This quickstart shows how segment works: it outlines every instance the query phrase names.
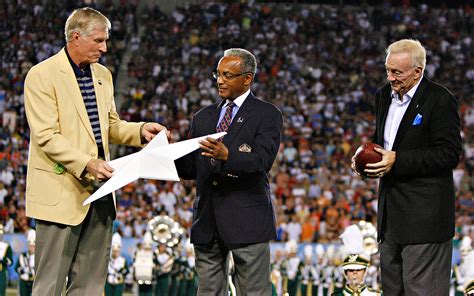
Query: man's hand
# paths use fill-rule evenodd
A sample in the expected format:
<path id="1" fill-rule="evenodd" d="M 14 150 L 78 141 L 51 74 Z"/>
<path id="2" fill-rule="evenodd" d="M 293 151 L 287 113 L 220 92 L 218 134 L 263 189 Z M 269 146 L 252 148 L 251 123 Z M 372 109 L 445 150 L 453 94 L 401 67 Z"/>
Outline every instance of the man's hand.
<path id="1" fill-rule="evenodd" d="M 228 157 L 228 149 L 222 142 L 212 138 L 208 137 L 204 140 L 202 140 L 198 143 L 200 143 L 200 148 L 204 151 L 201 153 L 204 157 L 205 156 L 219 160 L 221 160 L 226 161 Z"/>
<path id="2" fill-rule="evenodd" d="M 360 176 L 362 175 L 357 171 L 355 163 L 355 154 L 354 154 L 351 159 L 351 167 L 352 171 L 356 173 L 359 177 Z"/>
<path id="3" fill-rule="evenodd" d="M 141 136 L 148 142 L 150 142 L 160 131 L 165 130 L 168 140 L 170 137 L 170 132 L 163 126 L 157 123 L 153 123 L 149 122 L 151 123 L 145 123 L 141 129 Z"/>
<path id="4" fill-rule="evenodd" d="M 114 170 L 106 161 L 99 159 L 91 159 L 87 164 L 86 168 L 87 170 L 96 180 L 101 181 L 106 180 L 112 177 L 112 174 Z"/>
<path id="5" fill-rule="evenodd" d="M 389 173 L 393 166 L 396 159 L 396 152 L 394 151 L 390 151 L 375 147 L 374 150 L 379 153 L 382 154 L 382 159 L 380 162 L 369 164 L 366 165 L 366 169 L 364 170 L 369 178 L 379 178 L 384 176 Z"/>

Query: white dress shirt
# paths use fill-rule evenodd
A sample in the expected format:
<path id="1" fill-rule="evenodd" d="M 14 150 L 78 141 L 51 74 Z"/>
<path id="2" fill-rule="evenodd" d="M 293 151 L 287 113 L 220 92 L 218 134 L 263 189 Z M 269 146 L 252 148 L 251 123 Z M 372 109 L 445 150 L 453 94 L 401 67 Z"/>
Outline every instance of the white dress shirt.
<path id="1" fill-rule="evenodd" d="M 384 150 L 392 150 L 393 144 L 401 121 L 421 81 L 421 78 L 417 84 L 410 89 L 403 97 L 400 101 L 398 94 L 392 90 L 391 95 L 392 100 L 389 109 L 385 123 L 384 132 Z"/>

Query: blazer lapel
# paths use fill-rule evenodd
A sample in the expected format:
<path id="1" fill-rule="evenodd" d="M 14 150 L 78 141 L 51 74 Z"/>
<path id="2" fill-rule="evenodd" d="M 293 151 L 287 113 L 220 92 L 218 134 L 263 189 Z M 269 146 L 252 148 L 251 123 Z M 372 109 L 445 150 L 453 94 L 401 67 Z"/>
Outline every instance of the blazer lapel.
<path id="1" fill-rule="evenodd" d="M 423 78 L 410 103 L 403 117 L 397 132 L 393 146 L 393 150 L 397 150 L 396 149 L 403 135 L 408 129 L 411 125 L 418 112 L 425 101 L 426 97 L 424 94 L 426 89 L 427 83 L 426 79 Z"/>
<path id="2" fill-rule="evenodd" d="M 85 106 L 82 95 L 80 91 L 76 77 L 72 68 L 70 64 L 64 49 L 62 49 L 61 52 L 59 62 L 58 61 L 59 70 L 61 73 L 62 79 L 64 83 L 64 88 L 69 92 L 69 96 L 71 100 L 75 106 L 81 120 L 84 126 L 88 132 L 91 138 L 95 141 L 94 135 L 92 129 L 87 112 Z"/>
<path id="3" fill-rule="evenodd" d="M 209 110 L 207 115 L 209 119 L 209 120 L 206 121 L 206 125 L 204 129 L 204 130 L 209 131 L 206 133 L 210 134 L 217 133 L 217 130 L 216 130 L 219 118 L 220 112 L 226 101 L 222 100 L 219 104 L 215 103 Z"/>
<path id="4" fill-rule="evenodd" d="M 91 65 L 91 69 L 96 99 L 98 110 L 99 119 L 101 131 L 102 141 L 104 141 L 103 148 L 108 147 L 108 141 L 107 130 L 104 128 L 109 125 L 104 121 L 108 120 L 106 104 L 107 100 L 105 93 L 104 87 L 105 79 L 104 77 L 100 76 L 99 71 L 95 71 L 95 65 Z"/>

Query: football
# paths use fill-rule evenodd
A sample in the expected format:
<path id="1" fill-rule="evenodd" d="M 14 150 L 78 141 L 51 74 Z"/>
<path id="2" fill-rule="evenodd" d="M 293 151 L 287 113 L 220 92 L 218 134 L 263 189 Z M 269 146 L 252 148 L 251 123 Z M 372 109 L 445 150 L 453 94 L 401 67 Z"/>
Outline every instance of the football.
<path id="1" fill-rule="evenodd" d="M 379 145 L 371 142 L 367 142 L 359 147 L 356 151 L 355 156 L 355 164 L 357 172 L 363 176 L 365 176 L 364 170 L 365 170 L 367 164 L 370 163 L 374 163 L 378 162 L 382 160 L 382 155 L 374 150 L 374 147 L 383 148 Z"/>

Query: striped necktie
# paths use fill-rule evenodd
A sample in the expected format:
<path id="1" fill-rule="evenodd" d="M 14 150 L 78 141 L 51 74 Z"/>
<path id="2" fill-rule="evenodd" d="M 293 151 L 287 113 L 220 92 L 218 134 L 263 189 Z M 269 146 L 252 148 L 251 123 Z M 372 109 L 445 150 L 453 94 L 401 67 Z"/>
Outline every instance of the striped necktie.
<path id="1" fill-rule="evenodd" d="M 226 132 L 228 129 L 231 123 L 232 119 L 232 115 L 233 109 L 235 105 L 233 102 L 231 102 L 227 104 L 227 108 L 223 117 L 216 128 L 217 132 Z M 210 158 L 210 163 L 213 167 L 217 162 L 215 158 Z M 222 137 L 217 140 L 221 142 L 223 141 L 223 137 Z"/>
<path id="2" fill-rule="evenodd" d="M 226 132 L 228 129 L 231 123 L 232 119 L 232 115 L 233 109 L 235 105 L 233 102 L 231 102 L 227 104 L 227 108 L 223 117 L 216 128 L 217 132 Z"/>

